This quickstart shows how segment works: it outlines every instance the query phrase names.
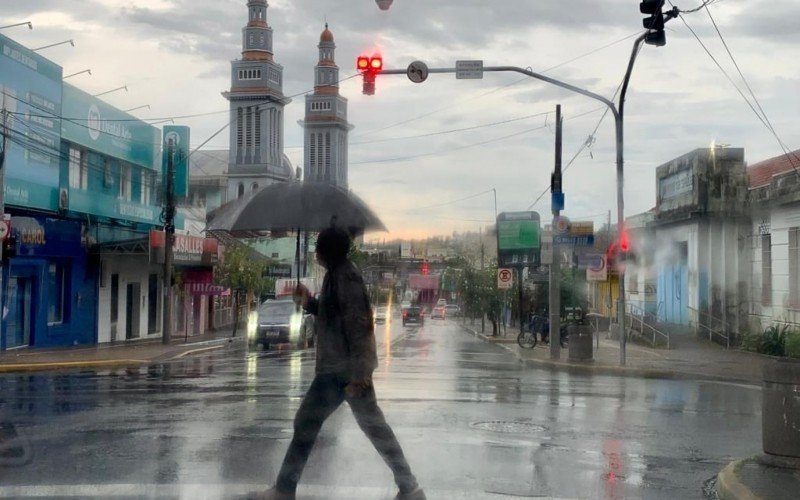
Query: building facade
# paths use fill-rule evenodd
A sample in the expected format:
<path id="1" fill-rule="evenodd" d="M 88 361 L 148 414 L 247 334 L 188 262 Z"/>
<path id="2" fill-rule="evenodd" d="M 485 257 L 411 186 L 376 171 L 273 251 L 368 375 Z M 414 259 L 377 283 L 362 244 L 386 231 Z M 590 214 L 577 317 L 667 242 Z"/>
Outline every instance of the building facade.
<path id="1" fill-rule="evenodd" d="M 347 99 L 339 95 L 339 69 L 335 62 L 335 44 L 333 35 L 326 24 L 325 29 L 321 34 L 318 46 L 319 52 L 319 60 L 314 72 L 314 93 L 306 96 L 305 111 L 305 119 L 299 123 L 304 127 L 304 155 L 305 181 L 314 182 L 324 182 L 347 189 L 348 185 L 348 133 L 354 127 L 347 122 Z"/>

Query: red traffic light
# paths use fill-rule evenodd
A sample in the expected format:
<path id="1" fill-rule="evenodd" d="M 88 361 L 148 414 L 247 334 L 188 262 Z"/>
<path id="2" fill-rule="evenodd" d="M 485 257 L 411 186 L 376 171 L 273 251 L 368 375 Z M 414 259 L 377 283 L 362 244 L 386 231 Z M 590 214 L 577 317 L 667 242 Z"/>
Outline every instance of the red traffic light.
<path id="1" fill-rule="evenodd" d="M 377 55 L 371 57 L 363 56 L 358 56 L 356 66 L 359 71 L 363 72 L 367 72 L 377 73 L 381 71 L 383 67 L 383 61 L 381 56 Z"/>
<path id="2" fill-rule="evenodd" d="M 627 231 L 623 230 L 620 240 L 620 245 L 619 243 L 620 251 L 627 253 L 630 249 L 630 244 L 628 235 Z"/>
<path id="3" fill-rule="evenodd" d="M 428 275 L 429 273 L 429 266 L 427 261 L 424 261 L 421 268 L 421 271 L 423 275 Z"/>

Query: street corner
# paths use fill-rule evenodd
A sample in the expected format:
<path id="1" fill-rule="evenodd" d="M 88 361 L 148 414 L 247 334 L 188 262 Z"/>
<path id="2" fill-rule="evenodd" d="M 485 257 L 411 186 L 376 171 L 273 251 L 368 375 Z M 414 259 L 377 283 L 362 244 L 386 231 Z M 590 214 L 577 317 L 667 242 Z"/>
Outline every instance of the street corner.
<path id="1" fill-rule="evenodd" d="M 756 458 L 752 457 L 747 459 L 742 459 L 731 462 L 718 474 L 716 489 L 717 495 L 720 500 L 760 500 L 760 497 L 755 494 L 743 481 L 740 475 L 743 466 L 748 463 L 754 463 Z"/>

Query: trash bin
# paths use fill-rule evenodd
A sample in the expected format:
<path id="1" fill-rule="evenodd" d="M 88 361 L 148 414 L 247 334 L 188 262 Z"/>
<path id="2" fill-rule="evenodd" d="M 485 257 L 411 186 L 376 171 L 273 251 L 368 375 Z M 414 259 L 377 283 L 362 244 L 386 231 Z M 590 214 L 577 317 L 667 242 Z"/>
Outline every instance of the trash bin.
<path id="1" fill-rule="evenodd" d="M 593 328 L 589 325 L 571 325 L 567 327 L 568 341 L 568 357 L 569 361 L 589 361 L 593 359 L 593 350 L 592 346 L 593 336 Z"/>
<path id="2" fill-rule="evenodd" d="M 789 360 L 776 360 L 764 365 L 763 373 L 762 410 L 762 443 L 764 452 L 771 455 L 800 458 L 800 362 Z"/>

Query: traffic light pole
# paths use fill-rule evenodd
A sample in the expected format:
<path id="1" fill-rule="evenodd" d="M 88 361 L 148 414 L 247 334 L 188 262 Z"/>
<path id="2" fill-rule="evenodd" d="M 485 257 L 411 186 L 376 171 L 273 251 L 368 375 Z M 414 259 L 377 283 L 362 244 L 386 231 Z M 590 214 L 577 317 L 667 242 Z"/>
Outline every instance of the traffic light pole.
<path id="1" fill-rule="evenodd" d="M 554 243 L 552 262 L 550 266 L 549 295 L 549 326 L 550 358 L 556 360 L 560 359 L 560 284 L 560 268 L 561 252 Z M 559 103 L 556 107 L 556 127 L 554 172 L 551 181 L 551 194 L 562 193 L 562 126 L 561 107 Z M 560 213 L 560 209 L 554 201 L 552 208 L 554 234 Z"/>
<path id="2" fill-rule="evenodd" d="M 623 117 L 624 103 L 629 81 L 635 61 L 641 46 L 649 32 L 645 32 L 635 40 L 619 98 L 619 107 L 612 101 L 598 94 L 532 71 L 527 69 L 513 66 L 486 66 L 482 68 L 482 72 L 516 72 L 590 98 L 601 102 L 609 108 L 615 120 L 617 187 L 618 229 L 618 237 L 621 241 L 624 230 L 624 196 L 623 192 L 624 182 L 624 136 Z M 620 365 L 626 365 L 625 312 L 625 298 L 624 271 L 619 271 L 619 292 L 617 314 L 617 319 L 621 330 L 620 335 Z M 408 69 L 382 69 L 379 74 L 394 75 L 408 75 Z M 427 68 L 428 73 L 457 73 L 457 68 Z"/>

